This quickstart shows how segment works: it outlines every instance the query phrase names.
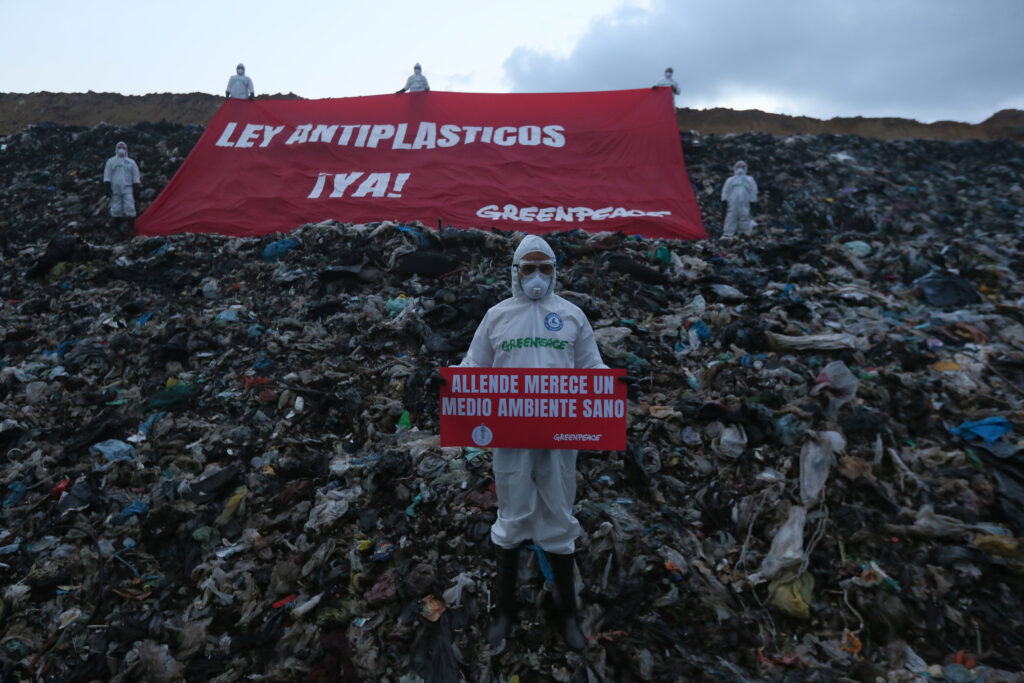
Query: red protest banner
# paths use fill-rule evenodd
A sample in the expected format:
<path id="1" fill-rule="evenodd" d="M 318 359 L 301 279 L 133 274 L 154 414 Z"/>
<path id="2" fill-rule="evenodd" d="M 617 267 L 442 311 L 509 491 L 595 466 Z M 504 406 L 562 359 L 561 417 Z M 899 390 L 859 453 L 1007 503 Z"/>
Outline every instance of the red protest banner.
<path id="1" fill-rule="evenodd" d="M 516 448 L 626 450 L 626 386 L 616 378 L 626 375 L 624 369 L 556 369 L 447 367 L 439 369 L 446 382 L 441 390 L 441 445 Z"/>
<path id="2" fill-rule="evenodd" d="M 316 100 L 282 99 L 226 100 L 170 183 L 135 223 L 140 235 L 164 235 L 183 232 L 208 232 L 237 236 L 256 236 L 285 231 L 325 219 L 359 223 L 378 220 L 442 222 L 458 227 L 499 228 L 541 234 L 564 230 L 617 231 L 654 238 L 706 239 L 701 213 L 687 176 L 670 88 L 642 89 L 604 92 L 501 94 L 438 92 Z"/>

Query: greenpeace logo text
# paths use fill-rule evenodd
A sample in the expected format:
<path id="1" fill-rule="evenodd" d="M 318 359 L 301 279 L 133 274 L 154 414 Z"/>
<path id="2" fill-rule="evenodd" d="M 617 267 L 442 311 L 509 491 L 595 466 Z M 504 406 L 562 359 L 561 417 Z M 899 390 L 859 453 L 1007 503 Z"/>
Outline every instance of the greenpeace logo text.
<path id="1" fill-rule="evenodd" d="M 527 337 L 523 338 L 511 339 L 501 342 L 501 351 L 508 352 L 518 348 L 550 348 L 558 350 L 564 350 L 568 341 L 551 338 L 533 337 Z"/>
<path id="2" fill-rule="evenodd" d="M 477 210 L 476 217 L 493 220 L 509 220 L 521 222 L 567 222 L 600 221 L 612 218 L 635 217 L 663 217 L 671 215 L 672 211 L 648 211 L 618 207 L 605 207 L 597 210 L 587 207 L 566 207 L 562 206 L 546 207 L 519 207 L 513 204 L 506 204 L 503 208 L 493 203 Z"/>
<path id="3" fill-rule="evenodd" d="M 600 440 L 603 434 L 587 434 L 583 433 L 567 434 L 563 433 L 561 434 L 554 434 L 552 438 L 556 441 L 579 442 L 595 442 Z"/>

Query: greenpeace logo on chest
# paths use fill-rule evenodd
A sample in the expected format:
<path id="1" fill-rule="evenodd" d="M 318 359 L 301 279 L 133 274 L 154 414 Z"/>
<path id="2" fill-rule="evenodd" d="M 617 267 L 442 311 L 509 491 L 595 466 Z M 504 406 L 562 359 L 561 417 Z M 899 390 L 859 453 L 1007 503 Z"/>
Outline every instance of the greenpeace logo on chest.
<path id="1" fill-rule="evenodd" d="M 563 321 L 557 313 L 552 312 L 545 315 L 544 324 L 545 328 L 554 332 L 560 331 L 564 325 Z"/>
<path id="2" fill-rule="evenodd" d="M 509 339 L 501 342 L 500 349 L 505 352 L 510 352 L 516 349 L 525 348 L 550 348 L 558 350 L 564 350 L 567 344 L 567 340 L 561 340 L 552 338 L 532 337 L 520 337 L 522 338 Z"/>

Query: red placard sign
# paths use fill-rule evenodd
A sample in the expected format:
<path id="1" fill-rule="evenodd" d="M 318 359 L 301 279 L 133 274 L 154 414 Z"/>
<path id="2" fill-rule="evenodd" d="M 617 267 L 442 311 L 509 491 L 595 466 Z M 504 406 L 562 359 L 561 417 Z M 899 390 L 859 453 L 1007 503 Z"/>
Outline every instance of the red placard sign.
<path id="1" fill-rule="evenodd" d="M 555 369 L 446 367 L 439 369 L 446 382 L 441 389 L 441 446 L 605 450 L 626 450 L 626 385 L 616 378 L 626 375 L 624 369 Z"/>

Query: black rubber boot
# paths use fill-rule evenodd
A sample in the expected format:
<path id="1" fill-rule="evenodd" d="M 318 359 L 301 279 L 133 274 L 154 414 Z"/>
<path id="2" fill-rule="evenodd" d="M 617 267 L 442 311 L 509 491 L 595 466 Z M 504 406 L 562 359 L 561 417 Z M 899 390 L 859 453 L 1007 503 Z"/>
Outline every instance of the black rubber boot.
<path id="1" fill-rule="evenodd" d="M 516 598 L 516 588 L 519 560 L 520 547 L 509 549 L 498 547 L 498 573 L 494 593 L 496 597 L 497 616 L 488 629 L 487 638 L 490 645 L 496 648 L 508 636 L 517 617 L 518 609 Z"/>
<path id="2" fill-rule="evenodd" d="M 586 646 L 586 640 L 578 624 L 574 580 L 574 560 L 572 554 L 562 555 L 547 553 L 554 576 L 555 587 L 558 595 L 560 624 L 560 632 L 568 648 L 577 652 L 583 651 Z"/>

